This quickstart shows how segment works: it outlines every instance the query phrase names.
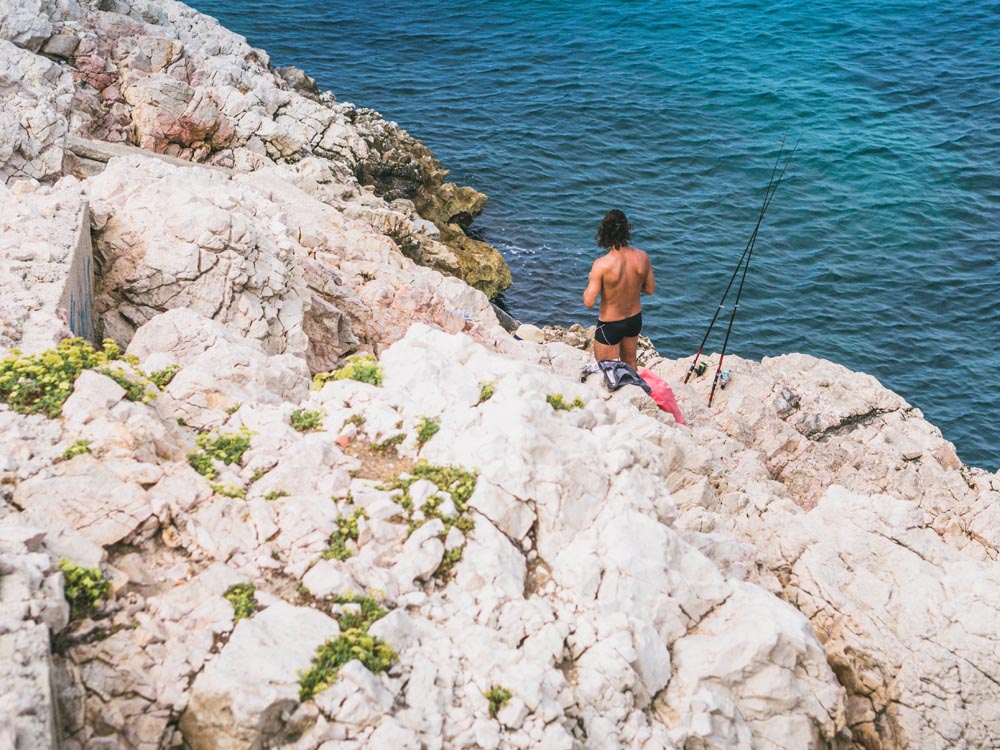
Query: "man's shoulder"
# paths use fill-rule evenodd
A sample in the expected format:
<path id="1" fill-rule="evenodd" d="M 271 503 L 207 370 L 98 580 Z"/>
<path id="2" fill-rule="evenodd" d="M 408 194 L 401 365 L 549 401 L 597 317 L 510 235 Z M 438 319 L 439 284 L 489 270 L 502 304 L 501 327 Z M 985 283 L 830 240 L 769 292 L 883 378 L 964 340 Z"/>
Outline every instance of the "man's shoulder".
<path id="1" fill-rule="evenodd" d="M 648 254 L 642 249 L 630 246 L 628 249 L 633 256 L 639 259 L 643 262 L 648 262 L 649 258 Z"/>

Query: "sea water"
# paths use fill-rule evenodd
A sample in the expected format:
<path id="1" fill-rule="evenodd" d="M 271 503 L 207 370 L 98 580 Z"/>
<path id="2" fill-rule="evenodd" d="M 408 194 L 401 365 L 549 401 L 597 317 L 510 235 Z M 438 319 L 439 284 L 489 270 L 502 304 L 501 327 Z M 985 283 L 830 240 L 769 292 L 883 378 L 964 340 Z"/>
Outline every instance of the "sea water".
<path id="1" fill-rule="evenodd" d="M 694 354 L 753 231 L 781 143 L 792 160 L 759 229 L 727 350 L 749 359 L 800 351 L 870 373 L 918 408 L 954 442 L 963 461 L 995 472 L 1000 457 L 1000 3 L 977 0 L 811 2 L 600 0 L 518 2 L 494 0 L 240 0 L 194 0 L 193 5 L 270 53 L 273 65 L 298 65 L 341 100 L 376 109 L 430 147 L 456 182 L 473 186 L 491 198 L 473 230 L 503 251 L 515 278 L 502 300 L 517 319 L 538 324 L 592 323 L 596 315 L 582 306 L 581 293 L 595 255 L 594 233 L 606 209 L 623 208 L 634 225 L 633 242 L 650 253 L 658 282 L 656 295 L 643 301 L 645 330 L 664 357 Z M 705 351 L 720 350 L 733 306 L 727 303 Z"/>

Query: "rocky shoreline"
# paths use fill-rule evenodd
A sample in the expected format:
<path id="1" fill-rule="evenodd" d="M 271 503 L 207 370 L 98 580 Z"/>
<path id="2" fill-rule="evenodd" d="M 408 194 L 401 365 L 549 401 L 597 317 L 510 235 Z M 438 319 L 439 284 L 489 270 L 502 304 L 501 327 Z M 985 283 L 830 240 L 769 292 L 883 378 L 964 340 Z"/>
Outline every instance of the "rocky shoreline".
<path id="1" fill-rule="evenodd" d="M 262 748 L 329 750 L 424 748 L 930 750 L 995 748 L 1000 737 L 1000 566 L 1000 476 L 966 466 L 922 414 L 869 376 L 802 354 L 726 362 L 733 380 L 708 409 L 708 377 L 682 383 L 689 363 L 644 349 L 642 363 L 671 384 L 688 423 L 681 427 L 635 387 L 609 394 L 594 377 L 581 382 L 587 331 L 545 329 L 537 343 L 512 337 L 489 300 L 511 282 L 500 253 L 464 234 L 487 200 L 474 189 L 454 186 L 430 151 L 373 111 L 338 102 L 299 70 L 271 70 L 266 54 L 204 16 L 172 0 L 0 0 L 0 226 L 0 747 L 78 750 Z"/>

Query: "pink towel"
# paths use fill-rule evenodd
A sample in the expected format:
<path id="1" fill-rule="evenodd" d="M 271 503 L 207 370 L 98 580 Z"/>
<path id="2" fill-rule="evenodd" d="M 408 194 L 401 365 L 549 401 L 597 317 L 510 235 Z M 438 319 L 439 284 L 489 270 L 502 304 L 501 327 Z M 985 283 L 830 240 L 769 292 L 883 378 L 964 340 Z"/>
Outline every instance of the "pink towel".
<path id="1" fill-rule="evenodd" d="M 638 374 L 644 379 L 651 389 L 651 396 L 661 410 L 671 413 L 674 417 L 677 424 L 684 425 L 685 421 L 677 404 L 676 399 L 668 383 L 646 368 L 641 368 Z"/>

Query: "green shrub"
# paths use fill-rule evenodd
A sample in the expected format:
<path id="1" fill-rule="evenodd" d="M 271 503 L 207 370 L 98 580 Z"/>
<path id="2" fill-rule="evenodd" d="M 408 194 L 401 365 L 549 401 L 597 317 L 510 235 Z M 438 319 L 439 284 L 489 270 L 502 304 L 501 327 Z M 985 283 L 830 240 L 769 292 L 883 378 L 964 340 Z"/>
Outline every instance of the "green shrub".
<path id="1" fill-rule="evenodd" d="M 134 368 L 138 361 L 133 357 L 122 357 L 120 350 L 113 340 L 106 339 L 101 350 L 96 350 L 93 345 L 81 338 L 70 338 L 60 342 L 56 348 L 30 355 L 24 355 L 14 349 L 9 356 L 0 361 L 0 398 L 14 410 L 26 414 L 39 413 L 51 418 L 59 417 L 64 403 L 71 393 L 76 380 L 84 369 L 98 369 L 120 381 L 125 381 L 128 394 L 136 400 L 144 398 L 144 387 L 133 385 L 123 374 L 108 371 L 108 365 L 115 360 L 123 360 Z"/>
<path id="2" fill-rule="evenodd" d="M 290 416 L 290 422 L 292 427 L 298 431 L 305 432 L 316 430 L 320 428 L 325 415 L 322 410 L 313 410 L 295 409 Z"/>
<path id="3" fill-rule="evenodd" d="M 300 700 L 305 701 L 332 684 L 340 668 L 351 660 L 358 659 L 368 669 L 374 673 L 386 671 L 396 658 L 396 654 L 388 644 L 359 628 L 344 630 L 336 639 L 329 639 L 319 647 L 311 662 L 309 669 L 299 675 Z"/>
<path id="4" fill-rule="evenodd" d="M 106 599 L 110 591 L 110 581 L 106 579 L 100 570 L 96 568 L 87 568 L 62 558 L 59 566 L 64 576 L 64 595 L 70 606 L 70 617 L 72 621 L 88 616 L 94 612 L 99 601 Z"/>
<path id="5" fill-rule="evenodd" d="M 375 357 L 367 354 L 349 356 L 346 365 L 333 373 L 333 380 L 351 379 L 377 386 L 382 386 L 383 371 Z"/>
<path id="6" fill-rule="evenodd" d="M 361 609 L 357 612 L 345 611 L 340 614 L 337 620 L 339 628 L 343 631 L 351 629 L 358 629 L 367 631 L 371 624 L 385 616 L 387 612 L 374 597 L 364 595 L 358 596 L 352 593 L 332 596 L 333 601 L 338 604 L 357 604 Z"/>
<path id="7" fill-rule="evenodd" d="M 257 611 L 257 604 L 254 596 L 255 592 L 255 586 L 250 583 L 234 584 L 224 593 L 224 597 L 232 604 L 234 611 L 234 624 L 243 619 L 251 617 Z"/>
<path id="8" fill-rule="evenodd" d="M 113 369 L 109 367 L 96 368 L 102 374 L 112 379 L 126 391 L 125 396 L 127 400 L 139 402 L 139 401 L 146 402 L 152 399 L 155 395 L 146 392 L 146 384 L 149 382 L 141 372 L 135 373 L 140 379 L 138 382 L 124 372 L 119 369 Z"/>
<path id="9" fill-rule="evenodd" d="M 440 427 L 439 420 L 431 418 L 422 417 L 417 428 L 417 445 L 421 447 L 428 441 L 439 431 Z"/>
<path id="10" fill-rule="evenodd" d="M 352 515 L 339 517 L 336 521 L 337 529 L 330 535 L 329 547 L 323 554 L 323 559 L 336 559 L 342 561 L 347 559 L 354 554 L 348 545 L 348 541 L 357 542 L 359 537 L 358 519 L 367 516 L 363 508 L 359 508 Z"/>
<path id="11" fill-rule="evenodd" d="M 218 474 L 213 462 L 217 460 L 227 465 L 241 462 L 244 454 L 249 447 L 253 433 L 244 427 L 235 433 L 200 433 L 195 440 L 200 450 L 188 454 L 187 458 L 190 465 L 199 473 L 209 479 L 214 479 Z"/>
<path id="12" fill-rule="evenodd" d="M 498 713 L 509 701 L 512 696 L 511 692 L 506 688 L 499 686 L 494 686 L 484 694 L 489 703 L 489 711 L 490 717 L 495 719 Z"/>
<path id="13" fill-rule="evenodd" d="M 188 463 L 200 474 L 209 479 L 214 479 L 218 474 L 211 457 L 203 452 L 198 451 L 187 454 Z"/>
<path id="14" fill-rule="evenodd" d="M 287 497 L 290 493 L 284 490 L 278 490 L 276 491 L 272 491 L 265 494 L 264 499 L 269 501 L 273 501 L 278 499 L 282 497 Z"/>
<path id="15" fill-rule="evenodd" d="M 314 375 L 311 383 L 310 391 L 320 391 L 324 385 L 334 379 L 335 372 L 319 372 Z"/>
<path id="16" fill-rule="evenodd" d="M 161 390 L 167 387 L 181 368 L 179 365 L 172 364 L 163 369 L 154 371 L 149 376 L 149 380 Z"/>
<path id="17" fill-rule="evenodd" d="M 90 453 L 90 440 L 86 439 L 79 439 L 73 443 L 70 447 L 65 450 L 62 457 L 67 460 L 79 455 Z"/>
<path id="18" fill-rule="evenodd" d="M 546 401 L 551 405 L 554 410 L 562 410 L 569 411 L 573 409 L 585 407 L 583 402 L 578 396 L 570 403 L 565 402 L 563 395 L 559 393 L 546 395 Z"/>

